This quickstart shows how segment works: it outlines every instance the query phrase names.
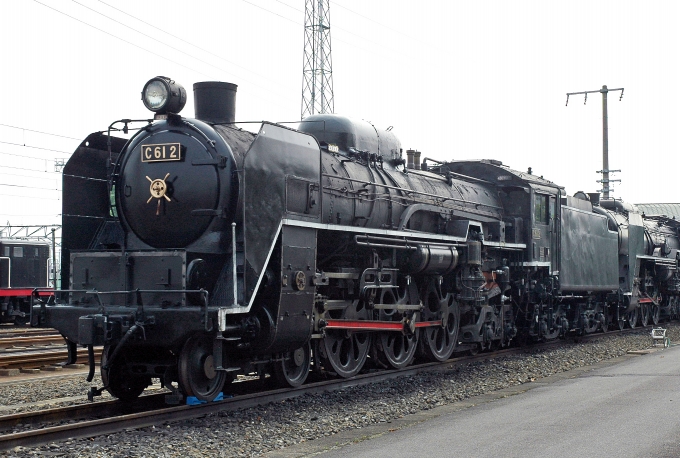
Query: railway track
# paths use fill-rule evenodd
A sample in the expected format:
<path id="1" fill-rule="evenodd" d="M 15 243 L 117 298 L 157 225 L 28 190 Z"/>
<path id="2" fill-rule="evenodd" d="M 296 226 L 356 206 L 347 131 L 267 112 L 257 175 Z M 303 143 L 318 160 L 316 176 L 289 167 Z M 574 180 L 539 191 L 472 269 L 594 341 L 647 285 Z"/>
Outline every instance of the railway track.
<path id="1" fill-rule="evenodd" d="M 0 351 L 4 351 L 16 349 L 22 350 L 37 347 L 42 347 L 50 345 L 61 346 L 65 347 L 64 337 L 56 333 L 51 334 L 34 335 L 28 336 L 6 337 L 0 337 Z"/>
<path id="2" fill-rule="evenodd" d="M 62 364 L 67 360 L 68 354 L 64 339 L 58 332 L 52 329 L 41 329 L 17 328 L 15 329 L 0 329 L 0 369 L 38 369 Z M 78 361 L 87 361 L 87 349 L 78 349 Z M 95 348 L 95 357 L 98 362 L 101 355 L 102 348 Z"/>
<path id="3" fill-rule="evenodd" d="M 53 366 L 63 364 L 68 359 L 68 352 L 64 345 L 63 348 L 49 349 L 34 349 L 30 351 L 24 351 L 8 353 L 0 353 L 0 369 L 38 369 L 47 366 Z M 87 349 L 83 348 L 78 348 L 78 362 L 87 361 Z M 102 349 L 101 347 L 95 347 L 95 361 L 100 361 Z"/>
<path id="4" fill-rule="evenodd" d="M 165 404 L 165 393 L 142 396 L 135 403 L 126 404 L 116 401 L 104 401 L 32 412 L 14 414 L 0 417 L 0 451 L 19 446 L 34 446 L 60 440 L 81 438 L 109 434 L 131 428 L 141 428 L 168 422 L 186 420 L 220 412 L 237 410 L 289 399 L 308 394 L 315 394 L 369 384 L 428 371 L 440 371 L 475 361 L 484 361 L 525 352 L 530 348 L 545 348 L 563 343 L 563 341 L 552 341 L 532 347 L 510 348 L 491 353 L 483 353 L 475 355 L 460 355 L 443 363 L 424 363 L 397 370 L 373 371 L 348 379 L 316 380 L 310 375 L 311 381 L 298 388 L 292 389 L 287 388 L 262 391 L 263 383 L 259 380 L 236 382 L 226 387 L 234 397 L 215 402 L 192 406 L 169 406 Z M 603 333 L 579 337 L 580 341 L 603 336 Z M 641 329 L 623 331 L 628 332 Z"/>
<path id="5" fill-rule="evenodd" d="M 0 326 L 0 339 L 26 337 L 49 336 L 56 336 L 60 334 L 56 330 L 49 328 L 30 328 L 12 327 Z"/>

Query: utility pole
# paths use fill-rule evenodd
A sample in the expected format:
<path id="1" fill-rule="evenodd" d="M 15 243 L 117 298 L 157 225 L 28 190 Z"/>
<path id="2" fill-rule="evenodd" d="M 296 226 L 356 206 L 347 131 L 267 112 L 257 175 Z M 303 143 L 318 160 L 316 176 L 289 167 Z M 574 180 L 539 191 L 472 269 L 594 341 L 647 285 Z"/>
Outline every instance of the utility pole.
<path id="1" fill-rule="evenodd" d="M 303 82 L 301 119 L 316 113 L 334 113 L 331 48 L 329 0 L 306 0 L 304 28 L 305 32 L 303 67 Z"/>
<path id="2" fill-rule="evenodd" d="M 610 182 L 619 182 L 622 180 L 609 180 L 609 173 L 620 172 L 620 170 L 609 170 L 608 149 L 608 119 L 607 96 L 608 92 L 621 91 L 619 101 L 621 101 L 625 88 L 609 89 L 604 84 L 600 90 L 587 91 L 581 92 L 567 93 L 567 101 L 565 106 L 568 105 L 569 97 L 571 95 L 575 95 L 584 94 L 584 106 L 587 101 L 587 95 L 590 93 L 602 93 L 603 125 L 603 167 L 601 171 L 597 171 L 597 173 L 602 173 L 602 180 L 598 180 L 597 183 L 602 183 L 603 187 L 599 192 L 603 192 L 603 199 L 609 199 L 611 189 L 609 185 Z"/>

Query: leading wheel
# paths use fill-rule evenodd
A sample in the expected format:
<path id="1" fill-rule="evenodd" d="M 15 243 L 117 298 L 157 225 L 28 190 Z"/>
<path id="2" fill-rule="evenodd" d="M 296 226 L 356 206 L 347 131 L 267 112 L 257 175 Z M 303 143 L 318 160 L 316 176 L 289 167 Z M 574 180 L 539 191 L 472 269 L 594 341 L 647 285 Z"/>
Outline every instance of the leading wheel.
<path id="1" fill-rule="evenodd" d="M 211 401 L 220 393 L 228 375 L 225 371 L 216 371 L 213 358 L 213 339 L 207 335 L 198 334 L 190 337 L 184 345 L 180 353 L 178 362 L 179 382 L 180 389 L 188 396 L 193 396 L 200 400 Z"/>
<path id="2" fill-rule="evenodd" d="M 326 361 L 330 364 L 331 368 L 341 377 L 346 378 L 356 375 L 363 367 L 368 355 L 371 345 L 372 337 L 370 333 L 347 330 L 327 329 L 326 334 L 323 340 L 323 350 Z M 367 320 L 369 316 L 368 311 L 362 301 L 355 301 L 353 304 L 344 309 L 341 318 L 347 320 Z"/>
<path id="3" fill-rule="evenodd" d="M 126 359 L 125 350 L 119 352 L 112 364 L 108 365 L 108 362 L 115 348 L 113 345 L 106 345 L 103 350 L 101 360 L 101 376 L 103 384 L 111 395 L 123 401 L 132 401 L 140 396 L 146 387 L 150 385 L 151 381 L 149 377 L 141 376 L 128 373 L 125 369 L 125 361 Z"/>
<path id="4" fill-rule="evenodd" d="M 294 351 L 285 353 L 282 360 L 274 362 L 274 376 L 278 384 L 285 387 L 297 387 L 303 384 L 307 377 L 310 369 L 311 359 L 311 353 L 310 344 L 308 343 Z"/>

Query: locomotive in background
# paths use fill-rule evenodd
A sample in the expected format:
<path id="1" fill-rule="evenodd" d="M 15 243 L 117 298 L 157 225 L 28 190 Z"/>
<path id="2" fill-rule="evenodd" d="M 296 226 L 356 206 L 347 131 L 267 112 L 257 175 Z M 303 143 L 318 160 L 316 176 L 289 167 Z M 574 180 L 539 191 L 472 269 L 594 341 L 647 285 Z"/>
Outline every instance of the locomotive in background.
<path id="1" fill-rule="evenodd" d="M 302 121 L 297 130 L 263 121 L 257 135 L 234 127 L 236 85 L 214 82 L 194 84 L 196 120 L 178 115 L 186 100 L 184 88 L 166 77 L 155 77 L 145 85 L 141 99 L 154 114 L 129 141 L 92 133 L 73 154 L 64 170 L 62 254 L 63 289 L 56 304 L 41 304 L 33 309 L 32 324 L 57 328 L 67 339 L 71 362 L 78 344 L 90 349 L 90 380 L 94 370 L 93 345 L 105 345 L 100 372 L 106 389 L 123 400 L 136 399 L 155 377 L 173 391 L 174 401 L 188 395 L 211 401 L 237 373 L 269 373 L 285 385 L 298 386 L 312 369 L 351 378 L 366 365 L 401 368 L 417 357 L 443 362 L 459 345 L 472 351 L 500 348 L 515 341 L 546 340 L 673 318 L 678 314 L 678 234 L 675 222 L 661 218 L 643 219 L 633 206 L 585 195 L 566 196 L 563 188 L 540 177 L 516 171 L 494 160 L 439 162 L 402 149 L 393 133 L 335 115 L 314 115 Z M 135 121 L 120 120 L 125 132 Z"/>
<path id="2" fill-rule="evenodd" d="M 29 322 L 31 311 L 31 296 L 36 288 L 42 288 L 35 293 L 43 297 L 52 295 L 52 292 L 45 289 L 49 287 L 50 255 L 50 245 L 46 242 L 39 242 L 16 238 L 0 237 L 0 323 L 12 323 L 23 326 Z"/>

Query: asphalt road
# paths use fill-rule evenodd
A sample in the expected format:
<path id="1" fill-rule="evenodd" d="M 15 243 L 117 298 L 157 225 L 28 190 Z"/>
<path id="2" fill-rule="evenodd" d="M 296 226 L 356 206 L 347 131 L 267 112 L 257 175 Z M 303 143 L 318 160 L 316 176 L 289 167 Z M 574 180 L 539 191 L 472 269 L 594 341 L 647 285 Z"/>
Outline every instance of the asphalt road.
<path id="1" fill-rule="evenodd" d="M 402 424 L 389 425 L 381 430 L 357 430 L 354 437 L 337 437 L 334 443 L 303 446 L 274 456 L 318 456 L 323 458 L 350 457 L 392 458 L 407 457 L 587 457 L 591 456 L 640 457 L 680 457 L 680 345 L 644 355 L 626 357 L 618 363 L 606 362 L 597 367 L 568 373 L 474 399 L 413 416 Z"/>

